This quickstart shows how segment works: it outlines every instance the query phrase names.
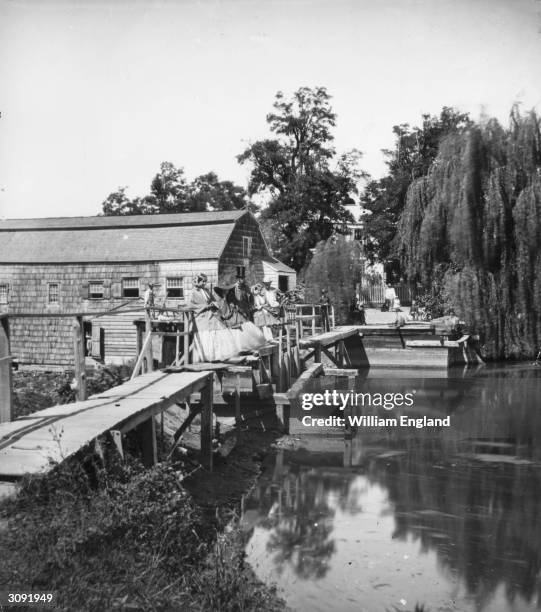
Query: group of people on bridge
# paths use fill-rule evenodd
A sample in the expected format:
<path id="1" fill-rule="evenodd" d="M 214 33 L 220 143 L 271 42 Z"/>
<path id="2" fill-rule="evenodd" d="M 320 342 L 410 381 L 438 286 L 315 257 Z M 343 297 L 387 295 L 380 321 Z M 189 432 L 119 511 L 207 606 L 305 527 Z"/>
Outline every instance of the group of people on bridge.
<path id="1" fill-rule="evenodd" d="M 281 326 L 280 312 L 281 305 L 277 291 L 271 287 L 271 282 L 266 280 L 257 284 L 250 288 L 243 278 L 238 277 L 234 285 L 208 288 L 208 278 L 203 272 L 193 277 L 193 289 L 186 305 L 192 310 L 195 324 L 193 362 L 222 361 L 237 355 L 255 350 L 273 341 L 273 332 Z"/>

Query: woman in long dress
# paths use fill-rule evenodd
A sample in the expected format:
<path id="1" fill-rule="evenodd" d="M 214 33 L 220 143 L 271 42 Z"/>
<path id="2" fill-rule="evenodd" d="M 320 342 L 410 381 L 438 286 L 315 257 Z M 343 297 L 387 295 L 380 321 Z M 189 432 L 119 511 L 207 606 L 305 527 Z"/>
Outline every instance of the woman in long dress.
<path id="1" fill-rule="evenodd" d="M 250 320 L 252 308 L 243 285 L 242 281 L 238 281 L 235 285 L 227 287 L 215 287 L 215 293 L 220 297 L 219 306 L 219 312 L 222 319 L 225 324 L 231 331 L 235 340 L 238 352 L 241 353 L 255 350 L 266 344 L 266 340 L 262 332 Z"/>
<path id="2" fill-rule="evenodd" d="M 194 334 L 194 349 L 193 362 L 204 362 L 221 361 L 234 356 L 237 352 L 236 342 L 230 329 L 224 324 L 219 315 L 217 306 L 206 286 L 208 277 L 204 274 L 198 274 L 193 281 L 194 287 L 187 305 L 193 309 L 195 329 Z"/>
<path id="3" fill-rule="evenodd" d="M 260 328 L 267 341 L 273 341 L 272 327 L 279 326 L 281 323 L 279 316 L 279 305 L 270 293 L 266 289 L 263 284 L 259 283 L 252 288 L 252 292 L 254 296 L 254 324 Z"/>

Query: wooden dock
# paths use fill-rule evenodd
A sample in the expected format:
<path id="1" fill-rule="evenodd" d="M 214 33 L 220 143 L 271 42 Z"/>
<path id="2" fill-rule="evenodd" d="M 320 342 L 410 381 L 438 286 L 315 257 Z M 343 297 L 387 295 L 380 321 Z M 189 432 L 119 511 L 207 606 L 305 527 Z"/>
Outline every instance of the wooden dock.
<path id="1" fill-rule="evenodd" d="M 320 363 L 323 354 L 336 366 L 340 368 L 355 365 L 360 366 L 359 358 L 355 358 L 351 353 L 357 349 L 362 351 L 361 333 L 361 326 L 338 326 L 330 331 L 317 334 L 304 338 L 299 338 L 298 343 L 301 358 L 305 366 L 312 358 L 315 363 Z"/>
<path id="2" fill-rule="evenodd" d="M 456 340 L 449 340 L 447 335 L 438 331 L 430 322 L 413 322 L 399 327 L 392 325 L 367 325 L 359 326 L 359 332 L 362 336 L 363 348 L 359 366 L 375 368 L 435 368 L 444 369 L 457 365 L 477 365 L 483 362 L 478 350 L 476 341 L 467 334 Z"/>
<path id="3" fill-rule="evenodd" d="M 0 424 L 0 481 L 13 480 L 27 474 L 45 473 L 55 465 L 71 456 L 105 433 L 113 431 L 122 434 L 139 427 L 143 441 L 143 460 L 148 466 L 156 462 L 156 442 L 154 417 L 173 404 L 189 401 L 192 393 L 199 392 L 201 401 L 201 445 L 203 462 L 208 468 L 212 467 L 212 404 L 213 372 L 191 372 L 175 373 L 151 372 L 81 402 L 50 407 L 14 421 Z"/>

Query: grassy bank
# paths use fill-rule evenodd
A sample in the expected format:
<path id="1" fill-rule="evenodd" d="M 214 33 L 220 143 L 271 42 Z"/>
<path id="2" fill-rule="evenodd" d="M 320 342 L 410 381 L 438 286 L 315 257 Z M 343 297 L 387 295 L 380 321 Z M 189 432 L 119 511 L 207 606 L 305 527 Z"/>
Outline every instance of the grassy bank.
<path id="1" fill-rule="evenodd" d="M 244 431 L 239 433 L 239 444 L 226 461 L 218 462 L 212 473 L 199 469 L 182 481 L 182 476 L 196 467 L 187 457 L 184 464 L 163 463 L 149 470 L 132 457 L 123 462 L 113 453 L 106 453 L 106 469 L 100 459 L 88 450 L 55 467 L 48 475 L 24 479 L 18 497 L 0 502 L 0 590 L 56 591 L 58 610 L 148 610 L 263 611 L 284 610 L 284 605 L 272 589 L 259 582 L 245 561 L 245 538 L 235 521 L 241 498 L 257 480 L 264 451 L 275 437 L 270 433 Z M 72 398 L 70 373 L 22 371 L 15 375 L 16 410 L 19 416 L 58 403 L 65 403 Z M 122 382 L 122 371 L 112 375 L 101 371 L 100 379 L 88 383 L 94 393 Z"/>
<path id="2" fill-rule="evenodd" d="M 13 412 L 14 418 L 27 415 L 33 412 L 58 404 L 64 404 L 75 401 L 75 391 L 72 387 L 74 372 L 69 370 L 59 371 L 26 370 L 14 371 L 13 380 L 14 399 Z M 122 383 L 130 377 L 131 371 L 128 366 L 106 366 L 87 373 L 87 389 L 88 395 L 97 394 Z"/>
<path id="3" fill-rule="evenodd" d="M 148 471 L 132 461 L 118 462 L 107 470 L 84 471 L 79 462 L 69 462 L 58 467 L 47 476 L 27 479 L 16 499 L 3 502 L 0 506 L 1 527 L 0 532 L 0 589 L 56 591 L 58 609 L 65 610 L 251 610 L 278 610 L 284 608 L 272 590 L 259 583 L 244 562 L 243 537 L 236 527 L 225 534 L 219 520 L 202 511 L 182 485 L 174 468 L 162 464 Z"/>

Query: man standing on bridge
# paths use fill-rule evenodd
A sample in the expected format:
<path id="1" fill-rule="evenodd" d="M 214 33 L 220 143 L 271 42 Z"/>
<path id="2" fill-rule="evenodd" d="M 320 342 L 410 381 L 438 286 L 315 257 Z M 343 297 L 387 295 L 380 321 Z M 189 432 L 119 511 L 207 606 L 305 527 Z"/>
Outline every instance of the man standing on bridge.
<path id="1" fill-rule="evenodd" d="M 327 289 L 323 289 L 320 300 L 320 307 L 322 326 L 322 331 L 326 332 L 330 331 L 330 322 L 329 315 L 332 304 L 330 298 L 329 298 Z"/>

